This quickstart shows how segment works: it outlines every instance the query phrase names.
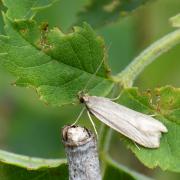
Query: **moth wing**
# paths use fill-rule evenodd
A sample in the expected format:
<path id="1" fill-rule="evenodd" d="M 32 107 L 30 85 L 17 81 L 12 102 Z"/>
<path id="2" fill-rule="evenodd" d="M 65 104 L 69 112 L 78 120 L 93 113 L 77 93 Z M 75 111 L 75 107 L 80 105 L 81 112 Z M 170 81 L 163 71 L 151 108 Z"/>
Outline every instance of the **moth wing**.
<path id="1" fill-rule="evenodd" d="M 167 132 L 167 128 L 160 122 L 153 118 L 147 115 L 137 112 L 126 107 L 113 102 L 106 98 L 99 97 L 93 96 L 89 96 L 87 101 L 86 104 L 90 112 L 96 116 L 97 118 L 110 127 L 136 142 L 141 145 L 146 147 L 153 148 L 159 147 L 160 142 L 161 132 Z"/>

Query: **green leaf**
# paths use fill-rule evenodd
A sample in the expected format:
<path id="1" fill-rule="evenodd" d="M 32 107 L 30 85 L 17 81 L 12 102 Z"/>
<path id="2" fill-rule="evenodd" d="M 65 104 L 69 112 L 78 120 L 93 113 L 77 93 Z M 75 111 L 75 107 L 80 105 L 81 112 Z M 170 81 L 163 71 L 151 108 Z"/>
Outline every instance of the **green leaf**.
<path id="1" fill-rule="evenodd" d="M 2 0 L 4 5 L 8 8 L 7 12 L 7 16 L 12 19 L 17 19 L 15 20 L 24 19 L 32 19 L 38 11 L 46 8 L 50 6 L 55 2 L 58 0 L 12 0 Z"/>
<path id="2" fill-rule="evenodd" d="M 106 154 L 105 160 L 106 158 L 106 164 L 107 162 L 104 175 L 103 180 L 115 179 L 124 180 L 122 179 L 131 180 L 149 180 L 151 179 L 147 177 L 134 171 L 128 169 L 128 168 L 117 163 L 108 156 Z"/>
<path id="3" fill-rule="evenodd" d="M 171 18 L 170 19 L 170 23 L 171 23 L 173 27 L 178 27 L 179 29 L 180 25 L 180 13 L 175 16 Z"/>
<path id="4" fill-rule="evenodd" d="M 68 167 L 65 159 L 47 159 L 37 158 L 21 155 L 16 154 L 1 150 L 0 151 L 0 176 L 2 180 L 29 180 L 33 179 L 42 180 L 46 179 L 53 180 L 60 179 L 64 180 L 68 179 Z M 142 180 L 149 180 L 151 179 L 147 177 L 136 172 L 132 171 L 125 167 L 114 162 L 110 157 L 106 155 L 105 162 L 106 160 L 106 170 L 103 178 L 104 180 L 109 179 L 120 179 L 137 180 L 135 179 Z"/>
<path id="5" fill-rule="evenodd" d="M 79 17 L 78 22 L 86 21 L 94 27 L 100 26 L 106 24 L 106 23 L 110 23 L 117 20 L 121 17 L 128 15 L 128 13 L 132 11 L 149 1 L 151 0 L 135 0 L 131 1 L 125 0 L 91 0 L 89 4 L 84 8 L 82 12 L 79 13 Z"/>
<path id="6" fill-rule="evenodd" d="M 136 88 L 126 89 L 122 94 L 122 95 L 118 101 L 119 103 L 143 113 L 152 115 L 152 114 L 156 115 L 155 118 L 163 122 L 166 126 L 168 130 L 168 133 L 163 134 L 161 140 L 160 148 L 155 149 L 151 149 L 140 147 L 140 150 L 136 147 L 132 141 L 125 139 L 126 144 L 135 154 L 140 161 L 150 168 L 154 168 L 158 166 L 164 170 L 167 170 L 176 172 L 180 172 L 180 153 L 179 149 L 180 145 L 180 114 L 180 89 L 175 88 L 168 86 L 149 91 L 149 90 L 141 94 Z"/>
<path id="7" fill-rule="evenodd" d="M 48 29 L 47 25 L 39 26 L 33 21 L 17 21 L 13 23 L 5 15 L 5 28 L 7 36 L 0 36 L 0 45 L 1 49 L 0 52 L 3 57 L 1 58 L 0 63 L 9 71 L 18 77 L 16 84 L 30 87 L 34 87 L 42 100 L 49 104 L 60 106 L 66 104 L 78 102 L 77 96 L 78 92 L 82 91 L 86 86 L 86 90 L 91 94 L 98 95 L 107 95 L 111 90 L 114 84 L 109 75 L 110 71 L 106 63 L 106 54 L 104 46 L 104 42 L 101 38 L 97 36 L 88 24 L 84 24 L 83 27 L 75 27 L 73 33 L 65 34 L 57 28 L 50 30 Z M 98 71 L 95 75 L 95 73 L 98 68 Z"/>
<path id="8" fill-rule="evenodd" d="M 0 176 L 2 180 L 30 180 L 34 179 L 41 180 L 47 179 L 51 180 L 64 179 L 62 180 L 68 179 L 68 168 L 66 162 L 66 160 L 62 159 L 46 159 L 36 158 L 25 156 L 15 154 L 0 150 Z"/>

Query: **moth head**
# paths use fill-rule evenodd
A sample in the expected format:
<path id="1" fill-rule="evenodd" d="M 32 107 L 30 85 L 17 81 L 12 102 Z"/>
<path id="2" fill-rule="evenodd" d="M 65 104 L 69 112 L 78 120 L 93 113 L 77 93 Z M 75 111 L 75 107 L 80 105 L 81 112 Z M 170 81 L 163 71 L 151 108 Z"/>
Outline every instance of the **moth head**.
<path id="1" fill-rule="evenodd" d="M 78 98 L 81 104 L 82 103 L 89 101 L 88 100 L 88 94 L 83 91 L 80 91 L 78 94 Z"/>

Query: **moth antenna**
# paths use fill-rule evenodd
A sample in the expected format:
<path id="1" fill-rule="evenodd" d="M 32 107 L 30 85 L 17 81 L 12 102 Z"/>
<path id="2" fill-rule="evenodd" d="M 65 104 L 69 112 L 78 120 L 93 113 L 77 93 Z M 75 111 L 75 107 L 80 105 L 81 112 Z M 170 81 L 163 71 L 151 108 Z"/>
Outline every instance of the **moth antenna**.
<path id="1" fill-rule="evenodd" d="M 88 110 L 87 112 L 88 116 L 90 120 L 90 122 L 91 122 L 94 129 L 95 133 L 97 137 L 98 140 L 98 134 L 94 123 Z"/>
<path id="2" fill-rule="evenodd" d="M 101 62 L 98 66 L 95 72 L 92 76 L 87 82 L 83 90 L 81 90 L 85 92 L 88 86 L 92 80 L 93 79 L 100 69 L 103 63 L 106 56 L 105 54 Z M 111 46 L 112 42 L 111 41 L 108 47 L 107 46 L 107 50 L 108 52 Z"/>
<path id="3" fill-rule="evenodd" d="M 89 84 L 98 72 L 100 69 L 104 61 L 104 57 L 103 59 L 99 65 L 95 72 L 90 79 L 89 79 L 84 88 L 83 91 L 87 91 L 86 90 Z"/>
<path id="4" fill-rule="evenodd" d="M 82 115 L 84 111 L 86 108 L 87 107 L 83 107 L 81 111 L 75 121 L 71 126 L 74 126 L 76 123 L 77 125 L 77 123 Z"/>
<path id="5" fill-rule="evenodd" d="M 138 150 L 141 150 L 139 146 L 137 145 L 135 141 L 133 141 Z"/>

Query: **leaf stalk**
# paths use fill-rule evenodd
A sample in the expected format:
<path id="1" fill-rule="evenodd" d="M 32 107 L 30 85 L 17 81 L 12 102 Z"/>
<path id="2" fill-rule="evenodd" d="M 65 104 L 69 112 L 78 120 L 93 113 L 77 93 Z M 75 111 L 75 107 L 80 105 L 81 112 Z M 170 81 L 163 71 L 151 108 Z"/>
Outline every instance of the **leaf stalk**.
<path id="1" fill-rule="evenodd" d="M 166 35 L 151 45 L 136 57 L 124 70 L 114 77 L 113 76 L 114 81 L 119 83 L 119 84 L 125 88 L 131 87 L 132 86 L 134 81 L 138 76 L 145 68 L 147 66 L 155 60 L 161 55 L 166 52 L 172 48 L 176 45 L 180 43 L 180 29 L 178 29 Z"/>

